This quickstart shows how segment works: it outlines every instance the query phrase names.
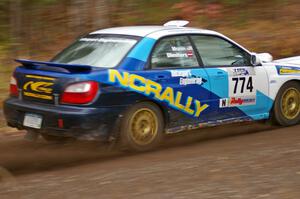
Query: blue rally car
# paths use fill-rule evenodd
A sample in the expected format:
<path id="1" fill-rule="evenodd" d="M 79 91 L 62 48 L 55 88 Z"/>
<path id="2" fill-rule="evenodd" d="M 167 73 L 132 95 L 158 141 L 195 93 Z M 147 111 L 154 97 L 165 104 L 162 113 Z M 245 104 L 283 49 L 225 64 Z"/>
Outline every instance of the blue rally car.
<path id="1" fill-rule="evenodd" d="M 4 113 L 9 126 L 27 130 L 32 135 L 41 135 L 47 140 L 64 140 L 65 138 L 96 139 L 107 141 L 116 140 L 124 147 L 131 150 L 144 151 L 156 147 L 163 139 L 165 134 L 170 134 L 203 127 L 214 126 L 227 123 L 271 119 L 284 126 L 294 125 L 300 122 L 300 61 L 296 59 L 290 59 L 273 61 L 271 55 L 267 53 L 258 54 L 252 53 L 238 44 L 221 34 L 213 31 L 184 27 L 187 21 L 172 21 L 162 26 L 141 26 L 112 28 L 93 32 L 79 39 L 48 62 L 42 62 L 26 60 L 15 60 L 21 64 L 13 73 L 10 84 L 10 96 L 4 103 Z"/>

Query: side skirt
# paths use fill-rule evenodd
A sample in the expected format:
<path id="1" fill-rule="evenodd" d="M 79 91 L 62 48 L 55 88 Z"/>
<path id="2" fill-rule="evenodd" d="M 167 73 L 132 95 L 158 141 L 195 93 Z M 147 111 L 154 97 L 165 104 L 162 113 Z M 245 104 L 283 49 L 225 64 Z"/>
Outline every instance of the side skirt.
<path id="1" fill-rule="evenodd" d="M 210 121 L 204 123 L 200 123 L 185 125 L 180 126 L 166 129 L 165 132 L 167 134 L 171 134 L 180 133 L 184 131 L 194 130 L 202 128 L 213 127 L 228 124 L 244 122 L 249 122 L 262 120 L 269 119 L 270 114 L 269 113 L 266 113 L 262 114 L 252 115 L 248 117 L 243 117 L 226 119 L 222 120 Z"/>

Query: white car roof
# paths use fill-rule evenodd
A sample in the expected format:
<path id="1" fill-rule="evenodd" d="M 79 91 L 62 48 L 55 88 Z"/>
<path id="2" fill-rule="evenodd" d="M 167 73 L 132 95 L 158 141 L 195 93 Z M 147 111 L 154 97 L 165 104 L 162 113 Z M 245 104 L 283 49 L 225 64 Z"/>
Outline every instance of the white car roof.
<path id="1" fill-rule="evenodd" d="M 118 34 L 134 36 L 146 37 L 146 36 L 151 38 L 158 39 L 159 37 L 176 34 L 185 33 L 198 33 L 209 34 L 220 35 L 217 32 L 208 30 L 193 28 L 185 27 L 165 26 L 127 26 L 123 27 L 118 27 L 99 30 L 91 33 L 89 34 Z"/>
<path id="2" fill-rule="evenodd" d="M 133 26 L 117 27 L 99 30 L 91 33 L 89 34 L 117 34 L 133 36 L 145 37 L 152 38 L 156 40 L 160 39 L 162 37 L 170 35 L 187 34 L 202 34 L 213 35 L 221 37 L 230 41 L 246 51 L 246 52 L 250 53 L 247 49 L 220 33 L 214 31 L 203 29 L 194 28 L 188 27 L 182 27 L 174 25 L 174 26 L 170 25 L 168 26 L 164 25 L 166 26 Z"/>

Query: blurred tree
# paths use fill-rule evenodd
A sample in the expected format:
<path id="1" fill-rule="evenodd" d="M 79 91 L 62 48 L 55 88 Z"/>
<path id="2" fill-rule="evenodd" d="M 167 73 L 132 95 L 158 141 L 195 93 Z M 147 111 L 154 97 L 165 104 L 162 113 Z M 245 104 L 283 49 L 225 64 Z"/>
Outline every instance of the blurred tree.
<path id="1" fill-rule="evenodd" d="M 149 24 L 161 24 L 170 19 L 187 19 L 191 21 L 192 25 L 206 28 L 219 29 L 225 32 L 230 29 L 237 29 L 239 32 L 246 29 L 250 29 L 249 23 L 256 24 L 265 27 L 269 24 L 268 28 L 276 32 L 276 35 L 283 35 L 280 30 L 284 27 L 283 23 L 294 23 L 295 27 L 299 27 L 299 0 L 267 0 L 263 1 L 257 0 L 148 0 L 0 0 L 0 62 L 7 49 L 11 49 L 10 53 L 14 58 L 20 54 L 30 57 L 34 57 L 37 55 L 53 55 L 48 52 L 55 52 L 60 49 L 76 37 L 96 29 L 111 26 Z M 292 41 L 288 46 L 284 54 L 293 54 L 299 51 L 292 49 Z M 297 38 L 299 28 L 295 28 L 293 35 Z M 252 28 L 257 31 L 261 31 L 261 28 Z M 266 34 L 260 34 L 259 37 L 266 37 Z M 227 32 L 234 34 L 233 30 Z"/>
<path id="2" fill-rule="evenodd" d="M 10 30 L 11 34 L 12 50 L 13 55 L 18 55 L 19 46 L 21 33 L 22 15 L 22 1 L 20 0 L 10 0 L 9 4 L 10 6 L 10 11 L 9 9 L 10 15 Z"/>

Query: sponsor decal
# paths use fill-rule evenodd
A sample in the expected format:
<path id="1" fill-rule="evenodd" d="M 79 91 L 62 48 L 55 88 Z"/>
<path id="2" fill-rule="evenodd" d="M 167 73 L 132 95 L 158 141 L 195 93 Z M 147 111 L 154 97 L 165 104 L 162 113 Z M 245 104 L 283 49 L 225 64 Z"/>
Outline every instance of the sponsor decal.
<path id="1" fill-rule="evenodd" d="M 193 50 L 192 46 L 188 46 L 186 47 L 182 46 L 178 47 L 173 46 L 171 47 L 172 51 L 192 51 Z"/>
<path id="2" fill-rule="evenodd" d="M 32 80 L 27 82 L 23 85 L 23 92 L 24 96 L 32 97 L 37 98 L 49 100 L 52 100 L 53 98 L 52 94 L 53 90 L 51 87 L 52 86 L 55 84 L 52 82 L 45 82 L 47 81 L 51 81 L 56 80 L 53 78 L 40 76 L 30 75 L 26 75 L 27 78 L 42 80 L 46 80 L 44 81 L 36 81 Z"/>
<path id="3" fill-rule="evenodd" d="M 276 66 L 278 74 L 283 75 L 300 75 L 300 67 L 296 67 L 284 66 Z"/>
<path id="4" fill-rule="evenodd" d="M 202 78 L 197 77 L 193 78 L 195 77 L 192 77 L 188 78 L 180 78 L 179 83 L 181 85 L 191 85 L 193 84 L 202 85 L 204 82 Z"/>
<path id="5" fill-rule="evenodd" d="M 187 51 L 187 56 L 190 58 L 192 58 L 194 55 L 192 50 L 188 50 L 190 51 Z"/>
<path id="6" fill-rule="evenodd" d="M 187 53 L 181 53 L 175 52 L 177 53 L 166 53 L 167 58 L 189 58 L 189 57 Z"/>
<path id="7" fill-rule="evenodd" d="M 229 107 L 229 99 L 227 98 L 223 98 L 219 100 L 219 106 L 220 108 L 224 108 Z"/>
<path id="8" fill-rule="evenodd" d="M 194 55 L 192 46 L 188 46 L 186 47 L 182 46 L 178 47 L 172 46 L 171 49 L 173 52 L 167 52 L 166 54 L 167 58 L 192 58 Z"/>
<path id="9" fill-rule="evenodd" d="M 52 88 L 48 88 L 53 85 L 53 83 L 47 82 L 38 82 L 30 81 L 25 84 L 24 84 L 23 88 L 24 90 L 28 90 L 29 88 L 33 91 L 40 93 L 44 93 L 51 94 L 53 90 Z"/>
<path id="10" fill-rule="evenodd" d="M 192 75 L 192 74 L 191 70 L 172 70 L 170 71 L 171 73 L 171 77 L 191 77 Z"/>
<path id="11" fill-rule="evenodd" d="M 172 87 L 167 87 L 163 88 L 161 84 L 141 76 L 134 74 L 129 74 L 131 73 L 115 70 L 109 70 L 109 76 L 108 81 L 111 83 L 117 83 L 122 87 L 134 91 L 138 92 L 146 96 L 151 96 L 153 99 L 165 102 L 171 107 L 195 117 L 199 117 L 201 113 L 210 106 L 207 104 L 203 104 L 198 100 L 188 95 L 184 100 L 183 93 L 179 91 L 174 91 Z"/>
<path id="12" fill-rule="evenodd" d="M 250 75 L 250 72 L 245 68 L 234 68 L 232 71 L 234 76 L 243 76 Z"/>
<path id="13" fill-rule="evenodd" d="M 116 39 L 100 38 L 82 38 L 78 41 L 90 42 L 94 42 L 109 43 L 135 43 L 136 41 L 128 39 L 120 39 L 114 38 Z"/>
<path id="14" fill-rule="evenodd" d="M 51 96 L 45 95 L 33 93 L 27 92 L 23 92 L 24 96 L 26 96 L 36 98 L 48 100 L 52 100 L 54 98 Z"/>
<path id="15" fill-rule="evenodd" d="M 203 78 L 192 75 L 192 74 L 191 70 L 170 70 L 171 74 L 171 77 L 180 77 L 179 80 L 179 85 L 185 85 L 183 86 L 189 85 L 194 85 L 192 84 L 201 85 L 204 83 L 208 81 L 204 79 Z"/>
<path id="16" fill-rule="evenodd" d="M 241 106 L 254 105 L 256 104 L 256 97 L 252 96 L 254 97 L 238 97 L 224 98 L 219 100 L 219 106 L 220 108 L 235 107 Z"/>
<path id="17" fill-rule="evenodd" d="M 55 79 L 56 78 L 42 76 L 34 75 L 26 75 L 27 78 L 39 79 L 40 80 L 54 81 Z"/>

